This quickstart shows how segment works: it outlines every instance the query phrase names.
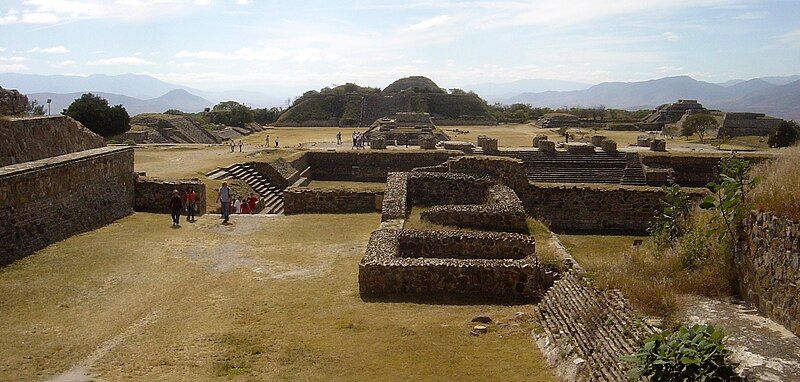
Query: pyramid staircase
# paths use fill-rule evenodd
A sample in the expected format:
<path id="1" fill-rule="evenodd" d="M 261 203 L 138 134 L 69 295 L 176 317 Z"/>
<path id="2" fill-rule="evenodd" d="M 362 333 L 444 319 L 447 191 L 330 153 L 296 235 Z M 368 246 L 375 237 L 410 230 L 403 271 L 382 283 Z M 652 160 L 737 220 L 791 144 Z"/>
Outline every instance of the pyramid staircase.
<path id="1" fill-rule="evenodd" d="M 222 180 L 229 179 L 237 179 L 244 180 L 260 197 L 265 207 L 260 213 L 263 214 L 279 214 L 283 213 L 283 194 L 284 188 L 271 184 L 267 178 L 257 171 L 249 164 L 235 164 L 231 166 L 217 169 L 206 174 L 206 176 L 212 179 L 218 179 Z"/>
<path id="2" fill-rule="evenodd" d="M 597 152 L 590 154 L 575 154 L 562 151 L 550 152 L 535 151 L 506 152 L 498 155 L 516 158 L 522 160 L 528 179 L 535 182 L 552 183 L 600 183 L 634 185 L 646 185 L 646 179 L 637 154 L 617 152 L 615 153 Z"/>

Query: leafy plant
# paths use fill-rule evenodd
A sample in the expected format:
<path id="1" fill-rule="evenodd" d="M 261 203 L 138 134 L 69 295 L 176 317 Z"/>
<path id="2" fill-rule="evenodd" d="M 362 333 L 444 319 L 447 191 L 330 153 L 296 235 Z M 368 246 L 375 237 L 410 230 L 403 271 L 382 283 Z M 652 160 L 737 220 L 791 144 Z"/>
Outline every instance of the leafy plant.
<path id="1" fill-rule="evenodd" d="M 699 207 L 706 209 L 718 211 L 717 217 L 723 224 L 724 230 L 718 230 L 712 226 L 712 230 L 716 230 L 720 241 L 728 239 L 735 242 L 737 238 L 738 227 L 744 217 L 749 211 L 748 196 L 758 182 L 758 178 L 750 176 L 751 167 L 749 161 L 735 157 L 722 158 L 720 165 L 720 179 L 719 183 L 711 182 L 706 186 L 714 193 L 705 198 Z"/>
<path id="2" fill-rule="evenodd" d="M 130 129 L 130 118 L 123 105 L 109 106 L 108 101 L 98 96 L 91 93 L 86 93 L 72 103 L 68 108 L 63 111 L 63 114 L 71 117 L 77 120 L 90 130 L 102 136 L 106 137 L 123 133 Z"/>
<path id="3" fill-rule="evenodd" d="M 696 381 L 721 382 L 737 380 L 738 376 L 735 371 L 736 364 L 731 362 L 727 358 L 733 353 L 722 344 L 725 337 L 724 332 L 709 325 L 695 325 L 689 328 L 683 326 L 674 331 L 665 331 L 647 340 L 641 349 L 636 353 L 621 359 L 634 364 L 628 373 L 629 380 L 638 380 L 644 377 L 648 378 L 652 382 L 692 382 Z"/>
<path id="4" fill-rule="evenodd" d="M 691 201 L 688 194 L 682 191 L 679 185 L 662 186 L 664 197 L 660 200 L 662 208 L 656 214 L 653 220 L 648 228 L 648 232 L 653 236 L 659 246 L 667 244 L 672 245 L 676 239 L 680 238 L 686 233 L 688 225 L 687 223 L 691 209 Z"/>

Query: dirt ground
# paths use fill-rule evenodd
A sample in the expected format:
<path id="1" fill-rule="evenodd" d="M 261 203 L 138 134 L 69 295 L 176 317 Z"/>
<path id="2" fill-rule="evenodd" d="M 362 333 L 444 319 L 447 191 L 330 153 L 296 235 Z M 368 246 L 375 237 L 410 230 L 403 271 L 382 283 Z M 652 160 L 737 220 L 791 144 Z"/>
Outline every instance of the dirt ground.
<path id="1" fill-rule="evenodd" d="M 507 380 L 550 381 L 554 379 L 529 335 L 534 323 L 514 319 L 517 312 L 531 313 L 534 306 L 459 305 L 365 302 L 358 296 L 357 267 L 370 232 L 379 225 L 379 214 L 272 216 L 233 216 L 233 225 L 220 226 L 218 217 L 206 214 L 195 223 L 172 229 L 167 215 L 137 213 L 108 226 L 64 240 L 0 270 L 0 380 L 214 380 Z M 486 313 L 497 322 L 486 335 L 470 336 L 471 317 Z"/>

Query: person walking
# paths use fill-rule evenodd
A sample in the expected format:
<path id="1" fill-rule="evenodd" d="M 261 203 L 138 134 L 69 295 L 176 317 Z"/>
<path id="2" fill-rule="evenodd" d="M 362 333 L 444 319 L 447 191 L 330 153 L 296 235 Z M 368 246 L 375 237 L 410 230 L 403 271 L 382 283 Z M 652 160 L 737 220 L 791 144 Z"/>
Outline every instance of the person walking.
<path id="1" fill-rule="evenodd" d="M 241 154 L 243 146 L 243 142 L 240 140 L 238 144 L 239 148 L 239 151 Z"/>
<path id="2" fill-rule="evenodd" d="M 277 135 L 275 138 L 275 147 L 278 148 L 279 146 L 279 138 Z"/>
<path id="3" fill-rule="evenodd" d="M 180 217 L 183 204 L 178 189 L 173 189 L 170 201 L 170 206 L 173 223 L 173 226 L 178 226 L 180 221 Z"/>
<path id="4" fill-rule="evenodd" d="M 232 153 L 235 151 L 235 143 L 231 138 L 230 143 L 231 154 Z"/>
<path id="5" fill-rule="evenodd" d="M 265 142 L 265 148 L 269 148 L 269 135 L 266 135 Z"/>
<path id="6" fill-rule="evenodd" d="M 223 182 L 218 192 L 217 202 L 221 202 L 221 213 L 223 220 L 223 224 L 228 223 L 229 219 L 230 210 L 231 204 L 231 192 L 228 186 L 227 182 Z"/>
<path id="7" fill-rule="evenodd" d="M 342 136 L 341 131 L 339 131 L 336 136 L 337 141 L 337 145 L 341 145 L 342 143 Z"/>
<path id="8" fill-rule="evenodd" d="M 358 133 L 354 132 L 352 134 L 352 148 L 354 149 L 356 148 L 357 138 L 357 134 Z"/>
<path id="9" fill-rule="evenodd" d="M 247 199 L 247 204 L 249 208 L 251 214 L 255 214 L 259 198 L 254 194 L 256 193 L 251 193 L 249 197 Z"/>
<path id="10" fill-rule="evenodd" d="M 189 187 L 185 197 L 187 214 L 187 222 L 195 222 L 195 215 L 197 211 L 196 193 L 193 189 L 193 187 Z"/>

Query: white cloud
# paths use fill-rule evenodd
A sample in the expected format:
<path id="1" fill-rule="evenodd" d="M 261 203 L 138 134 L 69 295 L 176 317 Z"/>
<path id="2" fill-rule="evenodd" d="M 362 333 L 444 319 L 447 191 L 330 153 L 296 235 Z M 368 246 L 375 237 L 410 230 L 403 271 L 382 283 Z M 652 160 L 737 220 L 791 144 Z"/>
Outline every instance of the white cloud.
<path id="1" fill-rule="evenodd" d="M 0 72 L 19 72 L 28 70 L 27 66 L 23 64 L 0 64 Z"/>
<path id="2" fill-rule="evenodd" d="M 194 3 L 194 5 L 203 6 L 207 6 L 211 4 L 211 0 L 195 0 Z"/>
<path id="3" fill-rule="evenodd" d="M 5 24 L 25 23 L 30 24 L 54 24 L 62 22 L 91 19 L 117 19 L 133 21 L 149 20 L 151 19 L 185 15 L 193 5 L 211 5 L 211 0 L 66 0 L 23 0 L 20 9 L 22 10 L 11 9 L 7 11 L 5 16 L 0 16 L 0 25 Z"/>
<path id="4" fill-rule="evenodd" d="M 763 19 L 767 17 L 769 13 L 763 12 L 745 12 L 734 17 L 734 19 L 741 20 L 754 20 Z"/>
<path id="5" fill-rule="evenodd" d="M 48 48 L 43 48 L 35 47 L 29 50 L 28 49 L 28 53 L 36 53 L 59 54 L 63 54 L 68 53 L 71 51 L 62 45 L 57 45 L 59 46 L 55 46 Z"/>
<path id="6" fill-rule="evenodd" d="M 120 57 L 116 57 L 96 60 L 87 62 L 88 65 L 127 65 L 131 66 L 146 65 L 154 65 L 154 62 L 145 60 L 141 58 L 132 56 L 122 56 Z"/>
<path id="7" fill-rule="evenodd" d="M 6 49 L 7 48 L 0 47 L 0 52 L 4 52 Z"/>
<path id="8" fill-rule="evenodd" d="M 424 30 L 445 24 L 451 17 L 447 15 L 438 15 L 440 16 L 433 17 L 419 22 L 410 26 L 409 29 L 412 30 Z"/>
<path id="9" fill-rule="evenodd" d="M 249 0 L 235 0 L 235 4 L 240 5 L 248 5 L 252 2 Z"/>
<path id="10" fill-rule="evenodd" d="M 667 40 L 671 42 L 673 42 L 679 40 L 679 36 L 673 32 L 668 32 L 670 31 L 662 33 L 662 36 Z"/>
<path id="11" fill-rule="evenodd" d="M 27 61 L 27 58 L 23 57 L 15 56 L 11 56 L 13 57 L 0 57 L 0 61 L 15 62 L 22 62 Z"/>

